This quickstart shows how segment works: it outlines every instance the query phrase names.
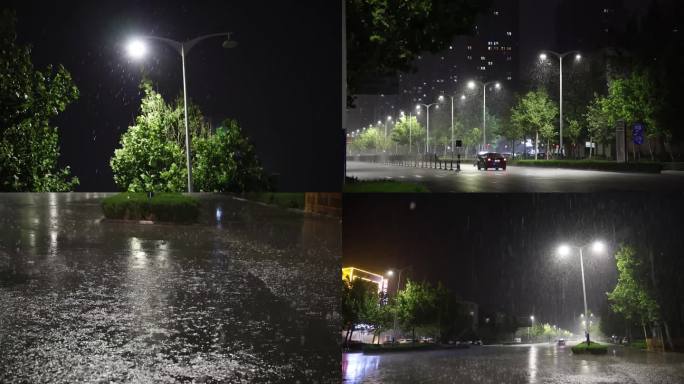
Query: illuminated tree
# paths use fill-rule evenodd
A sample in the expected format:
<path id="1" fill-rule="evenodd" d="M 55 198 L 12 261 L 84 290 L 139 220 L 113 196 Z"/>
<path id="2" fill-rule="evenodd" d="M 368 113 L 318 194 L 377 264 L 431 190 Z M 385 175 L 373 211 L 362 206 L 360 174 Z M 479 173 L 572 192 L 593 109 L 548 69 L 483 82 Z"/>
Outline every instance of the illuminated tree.
<path id="1" fill-rule="evenodd" d="M 0 102 L 0 191 L 70 191 L 79 183 L 78 178 L 70 176 L 70 167 L 58 168 L 59 148 L 58 128 L 50 124 L 51 120 L 65 110 L 67 106 L 78 98 L 79 92 L 73 81 L 69 72 L 61 65 L 55 67 L 48 65 L 43 71 L 35 70 L 31 60 L 31 50 L 29 46 L 19 46 L 16 42 L 16 18 L 12 12 L 3 10 L 0 16 Z"/>

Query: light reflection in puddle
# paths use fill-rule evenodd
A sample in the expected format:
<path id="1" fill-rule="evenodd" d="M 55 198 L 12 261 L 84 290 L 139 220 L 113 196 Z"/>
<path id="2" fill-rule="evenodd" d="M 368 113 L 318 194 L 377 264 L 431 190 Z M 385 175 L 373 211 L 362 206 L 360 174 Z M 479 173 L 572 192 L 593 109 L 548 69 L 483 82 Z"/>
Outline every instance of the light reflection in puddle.
<path id="1" fill-rule="evenodd" d="M 342 361 L 344 375 L 343 380 L 349 383 L 355 383 L 360 382 L 368 375 L 378 370 L 380 361 L 380 356 L 374 355 L 365 355 L 362 353 L 350 353 L 343 355 L 343 363 Z"/>

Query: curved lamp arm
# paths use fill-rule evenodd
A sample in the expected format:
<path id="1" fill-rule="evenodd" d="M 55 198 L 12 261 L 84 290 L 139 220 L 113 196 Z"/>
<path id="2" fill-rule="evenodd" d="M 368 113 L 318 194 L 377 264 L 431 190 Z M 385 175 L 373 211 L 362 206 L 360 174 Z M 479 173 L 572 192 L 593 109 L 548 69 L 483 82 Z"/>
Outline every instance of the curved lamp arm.
<path id="1" fill-rule="evenodd" d="M 221 33 L 217 33 L 200 36 L 184 42 L 181 42 L 174 40 L 166 38 L 148 35 L 140 36 L 140 38 L 145 39 L 155 40 L 163 42 L 167 44 L 176 50 L 180 54 L 187 54 L 190 50 L 192 48 L 201 41 L 214 37 L 225 36 L 227 41 L 230 40 L 231 34 L 230 32 L 225 32 Z"/>

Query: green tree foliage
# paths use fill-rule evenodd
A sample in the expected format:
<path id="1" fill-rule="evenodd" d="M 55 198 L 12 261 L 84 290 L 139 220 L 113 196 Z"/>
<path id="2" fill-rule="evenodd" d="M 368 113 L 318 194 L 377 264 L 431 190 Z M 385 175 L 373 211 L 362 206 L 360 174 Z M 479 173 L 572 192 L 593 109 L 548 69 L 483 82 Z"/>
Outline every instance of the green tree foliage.
<path id="1" fill-rule="evenodd" d="M 659 125 L 657 118 L 659 111 L 659 102 L 654 83 L 646 71 L 635 70 L 630 75 L 609 80 L 608 96 L 596 95 L 587 110 L 586 118 L 589 125 L 591 136 L 602 142 L 607 142 L 614 137 L 614 128 L 617 121 L 621 120 L 628 124 L 642 122 L 646 124 L 646 135 L 650 141 L 660 136 L 671 137 L 670 133 Z"/>
<path id="2" fill-rule="evenodd" d="M 144 95 L 141 104 L 141 112 L 136 118 L 136 123 L 122 135 L 120 148 L 116 149 L 110 162 L 118 188 L 132 192 L 154 191 L 161 192 L 177 192 L 187 190 L 187 175 L 185 151 L 185 126 L 182 100 L 178 99 L 171 105 L 167 104 L 161 95 L 154 90 L 150 82 L 144 80 L 141 85 Z M 252 145 L 242 133 L 236 121 L 227 120 L 212 133 L 198 107 L 190 102 L 188 110 L 188 118 L 192 149 L 193 181 L 198 191 L 235 192 L 261 190 L 268 189 L 268 183 Z"/>
<path id="3" fill-rule="evenodd" d="M 121 140 L 121 148 L 116 149 L 113 157 L 110 162 L 113 172 L 115 182 L 120 189 L 132 192 L 142 192 L 146 191 L 169 192 L 181 191 L 185 189 L 187 173 L 185 166 L 184 149 L 181 145 L 182 140 L 178 139 L 173 127 L 178 125 L 177 119 L 172 108 L 167 105 L 161 95 L 153 89 L 151 83 L 144 81 L 141 86 L 144 96 L 141 102 L 141 113 L 136 118 L 136 123 L 123 134 Z"/>
<path id="4" fill-rule="evenodd" d="M 193 170 L 194 182 L 197 189 L 202 191 L 229 192 L 255 191 L 268 189 L 268 181 L 265 177 L 263 169 L 259 162 L 253 146 L 242 133 L 240 128 L 235 120 L 225 120 L 212 135 L 194 140 L 194 166 Z"/>
<path id="5" fill-rule="evenodd" d="M 557 104 L 551 100 L 545 90 L 530 91 L 526 95 L 519 99 L 517 105 L 512 108 L 511 113 L 511 123 L 517 131 L 521 131 L 526 136 L 538 136 L 544 140 L 550 140 L 555 137 L 556 133 L 554 124 L 557 118 L 559 112 Z M 535 146 L 538 147 L 538 142 Z"/>
<path id="6" fill-rule="evenodd" d="M 434 289 L 427 282 L 421 283 L 415 282 L 408 280 L 404 289 L 400 291 L 396 299 L 398 318 L 403 328 L 412 331 L 414 341 L 415 339 L 415 327 L 427 327 L 433 325 L 438 318 L 437 311 L 437 295 Z"/>
<path id="7" fill-rule="evenodd" d="M 390 145 L 390 135 L 385 137 L 383 127 L 378 127 L 372 126 L 356 135 L 352 141 L 351 147 L 353 151 L 362 152 L 374 152 L 374 153 L 386 151 Z"/>
<path id="8" fill-rule="evenodd" d="M 415 116 L 404 115 L 400 117 L 399 121 L 395 125 L 391 133 L 390 137 L 392 141 L 402 146 L 408 147 L 410 143 L 413 148 L 418 148 L 419 145 L 424 142 L 425 132 L 425 128 L 420 124 Z M 411 152 L 416 152 L 415 149 Z"/>
<path id="9" fill-rule="evenodd" d="M 398 72 L 406 72 L 413 69 L 412 63 L 423 51 L 437 52 L 447 48 L 455 36 L 471 32 L 478 12 L 482 11 L 488 7 L 490 0 L 346 0 L 347 83 L 350 95 L 356 94 L 362 84 L 376 76 L 396 76 Z M 351 104 L 351 98 L 347 101 Z"/>
<path id="10" fill-rule="evenodd" d="M 347 330 L 347 339 L 351 340 L 352 334 L 355 328 L 359 324 L 364 324 L 375 325 L 377 330 L 383 328 L 389 320 L 389 313 L 387 309 L 382 309 L 380 305 L 381 301 L 378 292 L 378 288 L 375 283 L 361 279 L 355 279 L 352 281 L 345 280 L 343 285 L 342 304 L 342 318 L 344 330 Z"/>
<path id="11" fill-rule="evenodd" d="M 61 65 L 54 67 L 50 65 L 43 71 L 34 69 L 31 59 L 31 47 L 16 45 L 16 16 L 11 12 L 4 9 L 0 15 L 0 104 L 0 191 L 70 191 L 78 184 L 78 178 L 70 176 L 70 170 L 68 166 L 62 169 L 58 168 L 59 149 L 58 142 L 58 128 L 50 125 L 50 120 L 65 110 L 67 106 L 78 98 L 79 93 L 68 71 Z"/>
<path id="12" fill-rule="evenodd" d="M 644 267 L 634 248 L 623 244 L 615 255 L 617 264 L 618 274 L 618 281 L 613 291 L 607 294 L 612 310 L 623 315 L 628 320 L 641 322 L 644 327 L 645 338 L 646 336 L 645 324 L 659 320 L 659 306 L 654 297 L 648 284 L 648 280 L 645 276 Z"/>

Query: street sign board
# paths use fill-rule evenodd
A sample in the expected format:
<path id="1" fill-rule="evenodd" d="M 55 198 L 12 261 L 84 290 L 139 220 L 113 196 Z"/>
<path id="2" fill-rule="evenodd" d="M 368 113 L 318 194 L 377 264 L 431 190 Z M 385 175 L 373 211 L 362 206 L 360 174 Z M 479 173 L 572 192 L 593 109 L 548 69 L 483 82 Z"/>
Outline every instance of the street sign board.
<path id="1" fill-rule="evenodd" d="M 596 148 L 596 143 L 592 142 L 586 142 L 585 145 L 586 148 Z"/>
<path id="2" fill-rule="evenodd" d="M 645 123 L 635 123 L 633 126 L 632 135 L 633 143 L 637 145 L 642 145 L 644 142 Z"/>

